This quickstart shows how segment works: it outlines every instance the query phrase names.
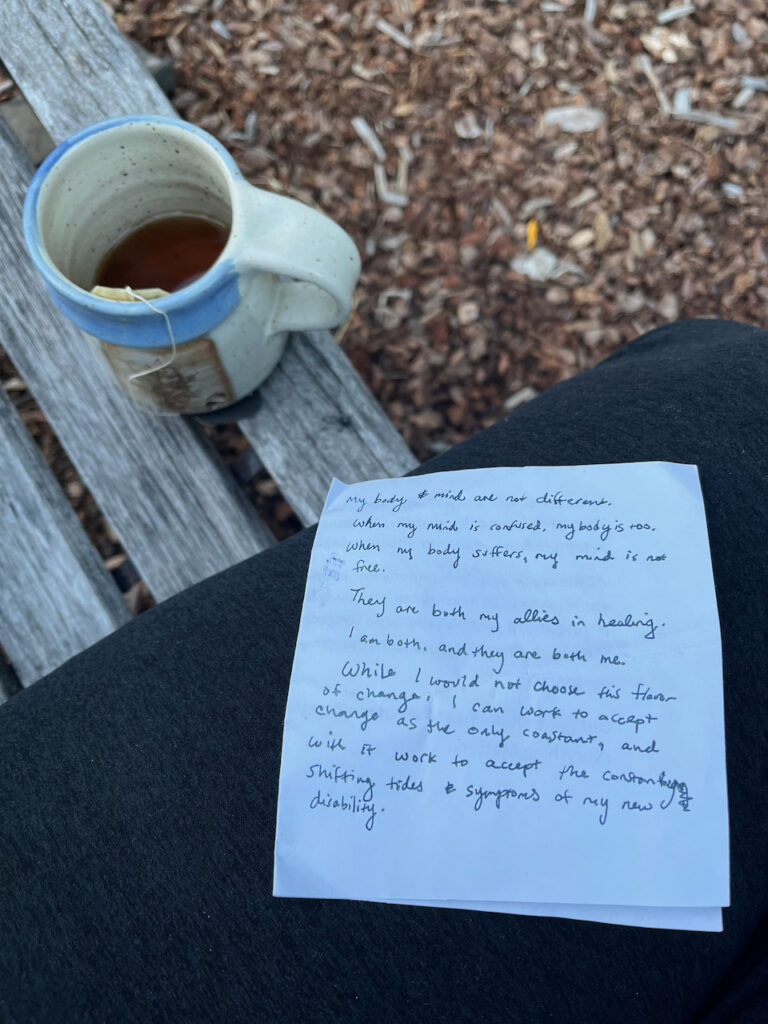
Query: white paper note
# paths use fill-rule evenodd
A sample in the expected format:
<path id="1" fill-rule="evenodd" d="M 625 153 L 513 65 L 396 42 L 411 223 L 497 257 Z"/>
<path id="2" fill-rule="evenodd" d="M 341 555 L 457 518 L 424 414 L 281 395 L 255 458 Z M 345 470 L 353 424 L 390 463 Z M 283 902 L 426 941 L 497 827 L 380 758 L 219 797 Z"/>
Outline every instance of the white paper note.
<path id="1" fill-rule="evenodd" d="M 730 896 L 720 640 L 704 513 L 696 467 L 647 462 L 601 466 L 473 470 L 333 487 L 314 542 L 286 713 L 275 856 L 275 895 L 413 902 L 515 912 L 514 904 L 544 905 L 523 912 L 562 915 L 660 926 L 716 929 Z"/>

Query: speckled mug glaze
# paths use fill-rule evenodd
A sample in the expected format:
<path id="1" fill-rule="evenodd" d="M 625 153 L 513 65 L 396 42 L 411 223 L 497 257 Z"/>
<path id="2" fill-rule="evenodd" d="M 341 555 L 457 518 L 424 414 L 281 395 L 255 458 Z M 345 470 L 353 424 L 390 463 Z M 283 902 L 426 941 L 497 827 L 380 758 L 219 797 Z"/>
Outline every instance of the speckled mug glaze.
<path id="1" fill-rule="evenodd" d="M 90 126 L 57 146 L 32 179 L 23 210 L 26 245 L 57 306 L 86 333 L 98 360 L 136 403 L 162 413 L 202 413 L 228 405 L 251 393 L 275 368 L 291 330 L 333 328 L 347 317 L 360 268 L 359 254 L 351 238 L 329 218 L 297 201 L 250 186 L 225 148 L 207 133 L 183 121 L 148 115 L 116 118 Z M 227 243 L 217 261 L 196 282 L 151 302 L 168 317 L 177 348 L 173 351 L 165 318 L 141 302 L 119 302 L 90 294 L 99 262 L 120 240 L 146 223 L 173 214 L 201 214 L 231 227 Z"/>

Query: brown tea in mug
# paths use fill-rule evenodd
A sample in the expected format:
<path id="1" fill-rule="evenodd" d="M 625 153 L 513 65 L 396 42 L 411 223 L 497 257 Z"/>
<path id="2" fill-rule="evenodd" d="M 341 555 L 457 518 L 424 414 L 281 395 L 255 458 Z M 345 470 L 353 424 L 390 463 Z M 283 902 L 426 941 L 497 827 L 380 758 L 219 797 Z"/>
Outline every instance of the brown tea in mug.
<path id="1" fill-rule="evenodd" d="M 123 239 L 104 257 L 96 272 L 94 284 L 114 288 L 130 287 L 136 289 L 160 288 L 168 292 L 176 291 L 194 282 L 213 265 L 226 245 L 229 230 L 206 218 L 188 215 L 175 215 L 153 221 L 139 228 Z"/>

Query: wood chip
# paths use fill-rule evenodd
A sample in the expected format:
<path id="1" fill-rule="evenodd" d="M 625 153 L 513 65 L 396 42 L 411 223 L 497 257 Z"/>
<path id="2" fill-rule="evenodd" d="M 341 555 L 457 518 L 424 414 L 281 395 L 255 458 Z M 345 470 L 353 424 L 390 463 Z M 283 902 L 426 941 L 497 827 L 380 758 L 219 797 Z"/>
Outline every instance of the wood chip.
<path id="1" fill-rule="evenodd" d="M 456 133 L 459 138 L 471 140 L 477 139 L 483 135 L 483 129 L 479 124 L 473 111 L 469 111 L 461 118 L 454 123 L 454 128 Z"/>
<path id="2" fill-rule="evenodd" d="M 351 69 L 352 73 L 365 81 L 371 82 L 376 76 L 381 74 L 380 69 L 371 69 L 364 66 L 359 62 L 352 62 Z"/>
<path id="3" fill-rule="evenodd" d="M 666 9 L 658 14 L 656 18 L 656 22 L 663 25 L 694 13 L 696 9 L 693 3 L 687 2 Z"/>
<path id="4" fill-rule="evenodd" d="M 513 219 L 509 212 L 501 201 L 496 195 L 491 198 L 491 207 L 502 222 L 507 228 L 511 227 L 513 223 Z"/>
<path id="5" fill-rule="evenodd" d="M 478 303 L 473 301 L 466 301 L 459 304 L 457 311 L 457 318 L 460 325 L 465 326 L 478 320 L 480 313 L 480 307 Z"/>
<path id="6" fill-rule="evenodd" d="M 748 88 L 742 88 L 737 95 L 733 103 L 734 108 L 740 109 L 744 107 L 752 100 L 755 95 L 755 90 Z"/>
<path id="7" fill-rule="evenodd" d="M 504 401 L 503 406 L 506 412 L 510 412 L 516 408 L 530 401 L 538 396 L 538 391 L 534 387 L 527 385 L 509 397 Z"/>
<path id="8" fill-rule="evenodd" d="M 599 209 L 594 218 L 592 228 L 594 235 L 595 247 L 596 253 L 601 253 L 605 251 L 611 243 L 613 236 L 613 230 L 611 226 L 610 219 L 605 211 Z"/>
<path id="9" fill-rule="evenodd" d="M 575 250 L 581 250 L 593 244 L 595 238 L 594 231 L 590 228 L 586 228 L 578 231 L 572 235 L 568 242 L 569 247 Z"/>
<path id="10" fill-rule="evenodd" d="M 672 321 L 677 319 L 679 315 L 679 300 L 677 296 L 672 293 L 666 293 L 660 300 L 657 305 L 657 309 L 664 319 Z"/>
<path id="11" fill-rule="evenodd" d="M 694 48 L 689 38 L 685 32 L 679 29 L 671 29 L 664 27 L 656 26 L 648 32 L 639 34 L 640 41 L 651 56 L 670 64 L 675 64 L 693 52 Z"/>
<path id="12" fill-rule="evenodd" d="M 603 123 L 604 115 L 600 110 L 585 106 L 563 106 L 549 109 L 543 113 L 542 123 L 547 126 L 555 127 L 567 132 L 578 133 L 585 133 L 594 131 Z"/>
<path id="13" fill-rule="evenodd" d="M 572 199 L 568 203 L 568 209 L 576 209 L 591 202 L 598 197 L 598 191 L 591 185 L 585 188 Z"/>
<path id="14" fill-rule="evenodd" d="M 520 209 L 519 214 L 521 218 L 526 219 L 542 210 L 552 206 L 555 201 L 549 197 L 537 197 L 527 200 Z"/>
<path id="15" fill-rule="evenodd" d="M 738 118 L 734 118 L 708 111 L 692 109 L 683 113 L 674 113 L 673 116 L 677 119 L 696 124 L 705 125 L 731 132 L 736 132 L 741 129 L 742 123 Z"/>
<path id="16" fill-rule="evenodd" d="M 670 116 L 672 109 L 669 101 L 653 68 L 651 61 L 647 54 L 644 53 L 637 56 L 637 64 L 643 72 L 651 85 L 657 98 L 662 116 L 666 118 Z"/>
<path id="17" fill-rule="evenodd" d="M 413 152 L 407 144 L 398 146 L 398 165 L 397 174 L 395 182 L 395 191 L 404 195 L 407 195 L 409 180 L 409 168 L 413 161 Z"/>
<path id="18" fill-rule="evenodd" d="M 376 19 L 376 26 L 379 30 L 401 46 L 409 50 L 413 49 L 412 39 L 396 28 L 383 18 Z"/>
<path id="19" fill-rule="evenodd" d="M 405 207 L 409 205 L 409 200 L 407 196 L 393 190 L 389 185 L 384 168 L 381 164 L 377 163 L 374 167 L 374 178 L 377 194 L 380 200 L 389 205 L 393 205 L 399 207 Z"/>

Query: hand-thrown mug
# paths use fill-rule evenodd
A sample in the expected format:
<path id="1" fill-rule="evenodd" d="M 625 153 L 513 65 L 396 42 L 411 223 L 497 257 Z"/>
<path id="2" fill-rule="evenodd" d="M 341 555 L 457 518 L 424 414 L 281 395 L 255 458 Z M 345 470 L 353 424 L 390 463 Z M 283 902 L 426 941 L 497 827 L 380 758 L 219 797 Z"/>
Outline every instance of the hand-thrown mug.
<path id="1" fill-rule="evenodd" d="M 328 217 L 295 200 L 260 190 L 247 182 L 224 147 L 209 134 L 184 121 L 147 115 L 115 118 L 88 127 L 60 144 L 46 159 L 33 178 L 24 204 L 24 231 L 28 250 L 57 306 L 86 333 L 98 359 L 132 400 L 159 413 L 200 413 L 224 407 L 251 393 L 276 367 L 290 331 L 336 327 L 348 316 L 361 262 L 353 240 Z M 195 281 L 151 302 L 114 300 L 90 294 L 100 262 L 121 240 L 148 223 L 179 215 L 203 217 L 220 224 L 229 235 L 217 260 Z"/>

